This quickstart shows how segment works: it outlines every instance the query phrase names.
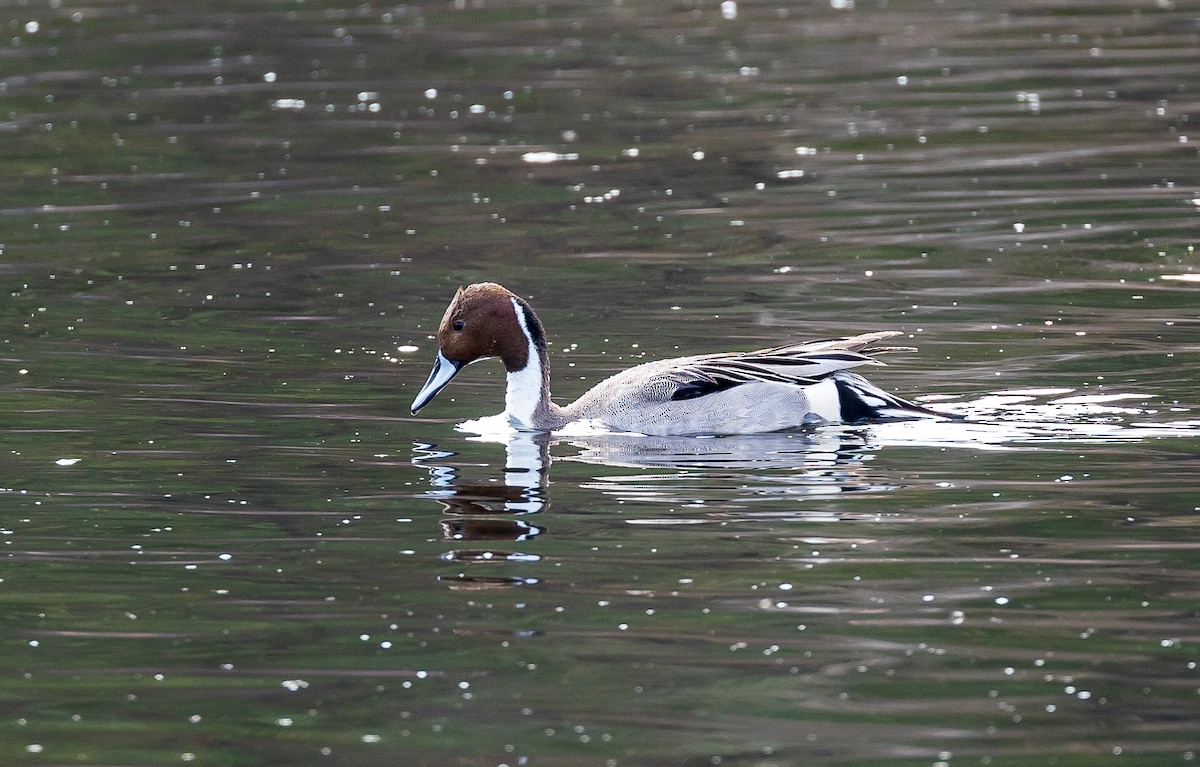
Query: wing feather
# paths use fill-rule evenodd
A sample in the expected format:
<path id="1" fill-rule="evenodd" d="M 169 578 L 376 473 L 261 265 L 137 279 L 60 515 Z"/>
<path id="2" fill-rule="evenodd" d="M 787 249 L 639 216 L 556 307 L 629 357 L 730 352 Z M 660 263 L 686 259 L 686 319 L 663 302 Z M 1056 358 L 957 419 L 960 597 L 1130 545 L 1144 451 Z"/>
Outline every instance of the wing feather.
<path id="1" fill-rule="evenodd" d="M 827 339 L 742 353 L 738 352 L 707 355 L 680 360 L 670 376 L 675 386 L 671 400 L 692 399 L 749 382 L 770 382 L 802 386 L 814 384 L 837 371 L 868 364 L 883 365 L 874 355 L 908 350 L 903 347 L 866 348 L 877 341 L 897 335 L 899 331 L 883 331 L 844 338 Z"/>

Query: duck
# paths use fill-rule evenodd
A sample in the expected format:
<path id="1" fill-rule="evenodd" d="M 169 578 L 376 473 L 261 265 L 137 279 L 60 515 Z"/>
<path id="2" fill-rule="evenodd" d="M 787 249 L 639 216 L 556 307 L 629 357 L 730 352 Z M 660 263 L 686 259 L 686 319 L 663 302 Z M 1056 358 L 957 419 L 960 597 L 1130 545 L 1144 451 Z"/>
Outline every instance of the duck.
<path id="1" fill-rule="evenodd" d="M 519 430 L 555 432 L 577 423 L 607 431 L 657 436 L 736 435 L 775 432 L 821 424 L 952 417 L 890 394 L 848 369 L 866 365 L 883 365 L 877 355 L 914 350 L 910 347 L 882 347 L 874 345 L 901 332 L 884 331 L 785 345 L 745 352 L 713 353 L 641 363 L 601 381 L 569 405 L 561 406 L 551 400 L 549 352 L 543 325 L 528 302 L 500 284 L 485 282 L 459 288 L 442 317 L 436 337 L 438 348 L 430 374 L 410 405 L 415 416 L 465 367 L 480 360 L 498 358 L 506 370 L 505 412 L 510 425 Z"/>

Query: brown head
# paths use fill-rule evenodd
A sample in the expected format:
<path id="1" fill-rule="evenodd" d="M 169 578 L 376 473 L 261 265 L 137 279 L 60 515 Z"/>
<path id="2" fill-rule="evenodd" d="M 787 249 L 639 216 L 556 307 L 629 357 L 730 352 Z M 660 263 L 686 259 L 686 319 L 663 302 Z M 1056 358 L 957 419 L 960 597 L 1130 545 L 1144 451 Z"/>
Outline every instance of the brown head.
<path id="1" fill-rule="evenodd" d="M 464 366 L 478 360 L 493 357 L 500 358 L 509 372 L 521 371 L 528 364 L 530 339 L 538 346 L 544 344 L 542 328 L 536 316 L 525 302 L 507 289 L 495 283 L 478 283 L 458 290 L 443 316 L 437 335 L 439 349 L 429 379 L 414 400 L 411 410 L 415 413 L 432 399 L 454 376 Z"/>
<path id="2" fill-rule="evenodd" d="M 465 364 L 484 358 L 498 357 L 504 362 L 506 370 L 513 371 L 524 368 L 528 360 L 528 342 L 516 314 L 525 302 L 501 285 L 494 283 L 478 283 L 458 290 L 443 316 L 437 335 L 440 351 L 449 360 Z"/>

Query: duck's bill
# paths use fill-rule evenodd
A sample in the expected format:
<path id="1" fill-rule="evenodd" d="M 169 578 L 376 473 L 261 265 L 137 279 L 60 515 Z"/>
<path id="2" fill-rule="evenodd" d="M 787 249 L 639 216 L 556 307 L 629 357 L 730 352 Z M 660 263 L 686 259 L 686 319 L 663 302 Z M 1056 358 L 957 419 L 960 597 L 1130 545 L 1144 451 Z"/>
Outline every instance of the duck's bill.
<path id="1" fill-rule="evenodd" d="M 439 350 L 436 356 L 433 367 L 427 381 L 415 398 L 410 409 L 414 415 L 434 398 L 438 392 L 448 384 L 464 365 L 464 363 L 447 359 Z"/>

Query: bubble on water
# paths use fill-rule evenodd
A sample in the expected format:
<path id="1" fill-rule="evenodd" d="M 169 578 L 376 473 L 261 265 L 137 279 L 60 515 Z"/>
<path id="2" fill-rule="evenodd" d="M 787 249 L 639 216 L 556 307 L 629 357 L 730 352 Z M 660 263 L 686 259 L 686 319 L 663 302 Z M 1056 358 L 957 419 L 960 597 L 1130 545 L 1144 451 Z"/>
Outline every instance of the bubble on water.
<path id="1" fill-rule="evenodd" d="M 732 0 L 724 0 L 720 6 L 723 19 L 728 20 L 736 20 L 738 13 L 737 3 Z"/>
<path id="2" fill-rule="evenodd" d="M 1036 113 L 1040 111 L 1040 95 L 1035 92 L 1018 92 L 1016 97 L 1018 102 L 1025 104 L 1029 111 Z"/>
<path id="3" fill-rule="evenodd" d="M 82 459 L 76 458 L 60 458 L 55 461 L 55 464 L 59 466 L 72 466 L 79 462 Z"/>
<path id="4" fill-rule="evenodd" d="M 561 161 L 574 161 L 579 159 L 578 153 L 559 153 L 551 151 L 531 151 L 523 154 L 521 158 L 524 162 L 532 164 L 549 164 Z"/>
<path id="5" fill-rule="evenodd" d="M 276 82 L 277 78 L 277 72 L 269 71 L 263 74 L 263 78 L 264 82 L 271 83 Z"/>
<path id="6" fill-rule="evenodd" d="M 30 34 L 35 34 L 39 31 L 40 27 L 39 22 L 35 21 L 30 21 L 25 24 L 25 31 Z"/>

